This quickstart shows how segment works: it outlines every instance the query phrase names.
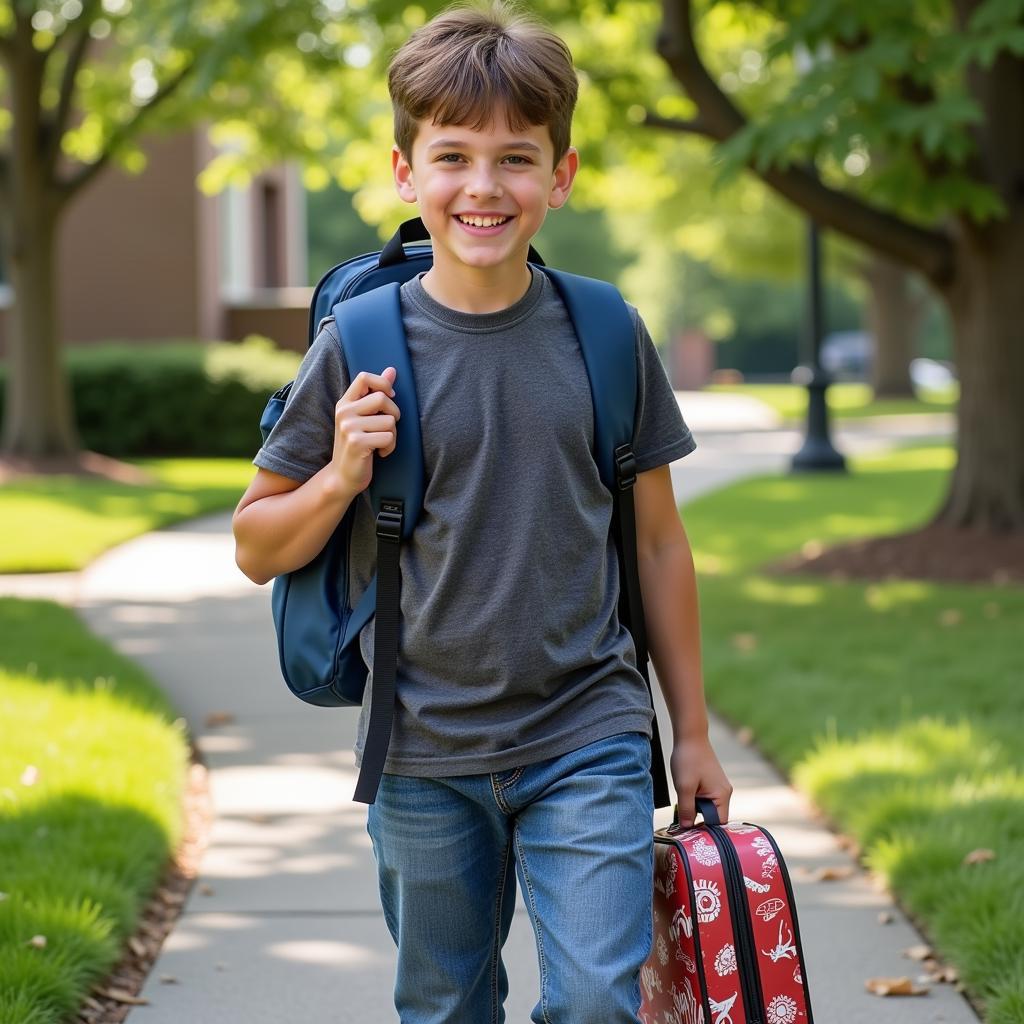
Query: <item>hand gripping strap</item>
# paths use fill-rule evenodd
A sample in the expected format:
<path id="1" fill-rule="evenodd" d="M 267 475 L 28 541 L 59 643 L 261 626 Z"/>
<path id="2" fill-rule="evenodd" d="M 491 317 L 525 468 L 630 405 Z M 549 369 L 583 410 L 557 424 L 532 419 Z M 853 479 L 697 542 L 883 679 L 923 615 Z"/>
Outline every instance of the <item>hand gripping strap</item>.
<path id="1" fill-rule="evenodd" d="M 398 284 L 389 284 L 337 304 L 334 311 L 351 378 L 364 369 L 379 375 L 388 365 L 396 367 L 395 400 L 402 414 L 396 429 L 396 449 L 386 457 L 374 454 L 373 477 L 368 492 L 377 523 L 377 573 L 351 617 L 345 642 L 357 642 L 358 630 L 368 620 L 371 600 L 375 609 L 375 636 L 369 720 L 354 800 L 370 804 L 374 801 L 386 759 L 394 718 L 400 607 L 400 540 L 410 535 L 422 508 L 424 474 L 418 405 L 400 309 Z"/>

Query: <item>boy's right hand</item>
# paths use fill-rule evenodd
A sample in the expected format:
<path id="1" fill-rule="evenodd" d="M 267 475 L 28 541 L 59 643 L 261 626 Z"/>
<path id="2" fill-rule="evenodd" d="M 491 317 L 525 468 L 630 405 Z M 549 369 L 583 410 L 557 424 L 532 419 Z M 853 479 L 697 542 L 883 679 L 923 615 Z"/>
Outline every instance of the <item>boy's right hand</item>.
<path id="1" fill-rule="evenodd" d="M 393 399 L 394 394 L 393 385 L 398 373 L 394 367 L 388 367 L 379 375 L 363 371 L 358 374 L 335 407 L 334 448 L 331 465 L 345 488 L 360 493 L 368 487 L 372 479 L 374 451 L 379 451 L 383 458 L 395 450 L 397 435 L 397 421 L 400 417 L 400 411 Z"/>

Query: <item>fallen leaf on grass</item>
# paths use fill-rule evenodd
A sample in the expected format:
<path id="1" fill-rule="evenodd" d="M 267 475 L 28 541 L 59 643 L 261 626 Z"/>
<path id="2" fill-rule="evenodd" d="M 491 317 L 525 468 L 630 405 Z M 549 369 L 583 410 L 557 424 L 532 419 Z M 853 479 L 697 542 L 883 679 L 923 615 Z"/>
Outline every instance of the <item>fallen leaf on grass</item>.
<path id="1" fill-rule="evenodd" d="M 742 652 L 750 652 L 756 649 L 757 645 L 757 638 L 755 634 L 751 633 L 737 633 L 732 636 L 731 641 L 734 648 Z"/>
<path id="2" fill-rule="evenodd" d="M 990 861 L 995 859 L 996 855 L 995 851 L 985 848 L 978 848 L 966 854 L 962 862 L 965 866 Z"/>
<path id="3" fill-rule="evenodd" d="M 115 988 L 97 989 L 97 993 L 104 997 L 121 1003 L 133 1005 L 149 1005 L 149 1000 L 132 994 L 124 990 Z"/>
<path id="4" fill-rule="evenodd" d="M 951 608 L 942 611 L 939 617 L 940 624 L 945 627 L 949 627 L 957 625 L 961 623 L 963 619 L 963 614 L 959 609 Z"/>
<path id="5" fill-rule="evenodd" d="M 868 991 L 874 994 L 882 996 L 923 995 L 928 993 L 928 988 L 918 988 L 908 976 L 899 978 L 871 978 L 866 980 L 865 984 Z"/>
<path id="6" fill-rule="evenodd" d="M 233 713 L 226 711 L 213 711 L 206 715 L 205 724 L 208 727 L 215 727 L 233 723 L 236 719 Z"/>

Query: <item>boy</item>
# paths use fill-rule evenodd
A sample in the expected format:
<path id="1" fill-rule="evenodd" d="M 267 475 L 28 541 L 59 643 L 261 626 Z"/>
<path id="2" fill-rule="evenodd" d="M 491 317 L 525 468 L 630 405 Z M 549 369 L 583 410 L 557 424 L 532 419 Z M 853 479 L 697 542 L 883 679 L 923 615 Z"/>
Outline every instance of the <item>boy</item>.
<path id="1" fill-rule="evenodd" d="M 399 952 L 394 1000 L 403 1024 L 478 1024 L 503 1020 L 507 981 L 500 951 L 510 925 L 518 874 L 537 939 L 542 991 L 531 1019 L 559 1024 L 636 1024 L 640 1002 L 639 972 L 651 945 L 653 797 L 649 771 L 652 710 L 630 635 L 617 619 L 618 564 L 609 532 L 612 502 L 591 453 L 594 425 L 587 374 L 570 320 L 549 279 L 527 263 L 527 249 L 549 209 L 566 203 L 579 162 L 568 136 L 578 84 L 567 47 L 549 31 L 498 6 L 449 10 L 413 34 L 392 60 L 388 80 L 395 114 L 394 180 L 401 200 L 416 204 L 433 242 L 433 266 L 401 287 L 401 304 L 419 402 L 426 481 L 422 518 L 401 553 L 401 631 L 395 719 L 384 776 L 368 817 L 384 915 Z M 316 555 L 352 502 L 357 502 L 353 563 L 373 554 L 373 516 L 363 493 L 373 474 L 373 456 L 392 453 L 401 412 L 394 400 L 395 368 L 349 378 L 333 322 L 327 319 L 302 364 L 281 419 L 253 462 L 260 468 L 233 516 L 238 565 L 257 583 L 299 567 Z M 668 464 L 695 448 L 647 331 L 633 307 L 640 393 L 634 438 L 638 553 L 650 648 L 671 716 L 674 738 L 671 768 L 683 824 L 693 823 L 695 794 L 711 796 L 726 822 L 731 787 L 709 743 L 700 671 L 697 595 L 690 549 L 674 501 Z M 372 665 L 373 619 L 359 637 L 364 658 Z M 355 757 L 360 764 L 371 678 L 359 726 Z M 352 565 L 356 585 L 364 588 L 374 567 Z"/>

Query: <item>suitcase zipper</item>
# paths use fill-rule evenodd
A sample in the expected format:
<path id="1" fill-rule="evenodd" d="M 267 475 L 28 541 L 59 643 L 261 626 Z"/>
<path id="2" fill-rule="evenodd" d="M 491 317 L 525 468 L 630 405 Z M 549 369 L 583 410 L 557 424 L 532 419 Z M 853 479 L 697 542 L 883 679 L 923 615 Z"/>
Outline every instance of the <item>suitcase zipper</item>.
<path id="1" fill-rule="evenodd" d="M 737 954 L 737 963 L 744 1003 L 747 1011 L 748 1024 L 763 1024 L 765 1017 L 764 1003 L 756 961 L 757 954 L 741 865 L 735 850 L 729 838 L 720 832 L 720 826 L 708 826 L 708 831 L 720 854 L 729 897 L 730 912 L 738 949 Z"/>

